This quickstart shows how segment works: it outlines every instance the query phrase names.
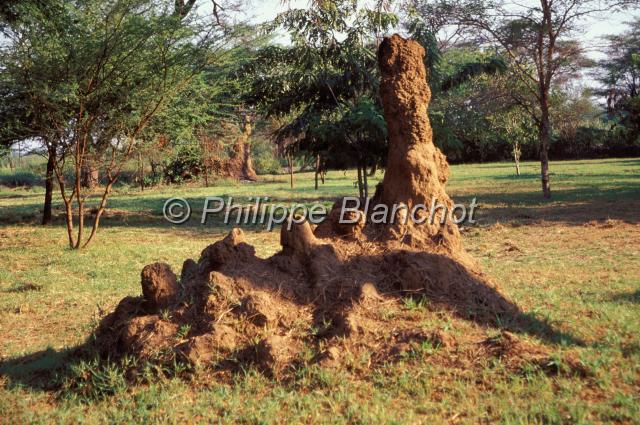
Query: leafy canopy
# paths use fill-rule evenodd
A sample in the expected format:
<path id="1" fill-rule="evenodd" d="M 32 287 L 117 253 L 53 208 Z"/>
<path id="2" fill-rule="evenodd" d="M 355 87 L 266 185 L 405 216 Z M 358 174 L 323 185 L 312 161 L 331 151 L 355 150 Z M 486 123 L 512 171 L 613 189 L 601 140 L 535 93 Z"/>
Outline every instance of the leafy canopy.
<path id="1" fill-rule="evenodd" d="M 276 142 L 290 151 L 320 154 L 335 167 L 353 166 L 358 162 L 372 163 L 380 160 L 386 149 L 386 131 L 377 94 L 379 80 L 375 55 L 377 36 L 397 24 L 397 17 L 389 12 L 358 7 L 357 2 L 349 1 L 321 2 L 312 9 L 293 9 L 281 14 L 267 26 L 266 31 L 285 30 L 291 37 L 291 46 L 270 46 L 260 51 L 251 69 L 253 80 L 247 100 L 264 112 L 266 116 L 280 119 L 284 122 L 275 133 Z"/>

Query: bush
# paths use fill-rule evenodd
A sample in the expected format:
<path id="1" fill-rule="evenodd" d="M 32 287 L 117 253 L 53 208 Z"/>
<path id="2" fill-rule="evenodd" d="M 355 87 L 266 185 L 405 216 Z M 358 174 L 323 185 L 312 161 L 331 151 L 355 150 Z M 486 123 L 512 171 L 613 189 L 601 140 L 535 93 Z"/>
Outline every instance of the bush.
<path id="1" fill-rule="evenodd" d="M 202 152 L 200 146 L 196 144 L 191 143 L 180 146 L 172 156 L 165 161 L 164 166 L 164 180 L 171 183 L 181 183 L 195 179 L 203 173 L 204 167 L 202 160 Z"/>
<path id="2" fill-rule="evenodd" d="M 255 170 L 257 174 L 277 174 L 281 172 L 283 165 L 277 156 L 273 144 L 267 140 L 259 138 L 254 140 L 252 144 L 252 158 Z"/>

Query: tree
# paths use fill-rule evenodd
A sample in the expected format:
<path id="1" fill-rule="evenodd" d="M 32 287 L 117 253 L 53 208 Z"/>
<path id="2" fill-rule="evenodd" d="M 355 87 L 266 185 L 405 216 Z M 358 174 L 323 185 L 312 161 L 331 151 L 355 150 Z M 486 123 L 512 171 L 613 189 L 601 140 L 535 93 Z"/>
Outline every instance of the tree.
<path id="1" fill-rule="evenodd" d="M 504 133 L 505 139 L 510 148 L 510 152 L 513 159 L 517 175 L 521 175 L 520 165 L 520 161 L 522 157 L 524 147 L 533 144 L 533 126 L 531 120 L 523 110 L 517 106 L 513 106 L 502 113 L 496 114 L 490 117 L 491 126 L 492 130 Z"/>
<path id="2" fill-rule="evenodd" d="M 9 145 L 28 139 L 39 139 L 45 146 L 44 139 L 47 135 L 47 123 L 42 120 L 47 119 L 33 111 L 28 87 L 20 84 L 21 82 L 12 71 L 12 67 L 2 66 L 0 70 L 0 76 L 2 83 L 0 87 L 0 119 L 3 123 L 0 133 L 0 144 Z M 63 12 L 64 4 L 60 1 L 54 0 L 47 2 L 36 0 L 26 0 L 22 2 L 14 1 L 6 1 L 0 8 L 0 30 L 11 40 L 18 36 L 20 29 L 39 21 L 43 31 L 58 32 L 64 27 L 65 21 L 54 18 Z M 45 198 L 43 208 L 42 225 L 49 225 L 52 220 L 52 200 L 54 181 L 54 157 L 56 153 L 56 144 L 55 140 L 49 140 L 49 145 L 44 151 L 47 161 L 47 167 L 45 177 Z M 9 42 L 1 47 L 3 53 L 9 58 L 9 52 L 13 44 Z M 62 84 L 63 75 L 49 75 L 50 80 Z"/>
<path id="3" fill-rule="evenodd" d="M 176 1 L 173 9 L 151 0 L 115 0 L 107 3 L 96 0 L 84 0 L 75 2 L 58 2 L 59 9 L 55 15 L 47 14 L 34 3 L 19 3 L 11 10 L 19 10 L 19 19 L 9 23 L 7 34 L 10 40 L 3 59 L 3 71 L 13 83 L 16 93 L 23 93 L 29 117 L 37 117 L 23 125 L 43 140 L 53 159 L 53 165 L 65 208 L 67 233 L 70 247 L 76 249 L 87 246 L 94 238 L 109 195 L 125 163 L 144 139 L 143 132 L 178 93 L 207 65 L 214 64 L 223 50 L 236 39 L 233 29 L 221 23 L 216 2 L 213 16 L 203 17 L 192 11 L 195 1 Z M 82 187 L 82 173 L 90 154 L 99 162 L 103 173 L 103 188 L 88 238 L 84 234 L 87 198 L 91 193 Z"/>
<path id="4" fill-rule="evenodd" d="M 386 129 L 377 95 L 378 73 L 375 56 L 377 36 L 398 22 L 396 16 L 380 8 L 375 9 L 359 8 L 356 2 L 349 0 L 317 2 L 311 9 L 293 9 L 280 14 L 267 28 L 269 32 L 281 28 L 291 35 L 292 46 L 268 46 L 260 51 L 249 71 L 254 77 L 247 99 L 248 103 L 255 106 L 268 117 L 281 119 L 284 123 L 275 131 L 274 140 L 289 158 L 293 153 L 314 158 L 321 157 L 317 167 L 344 168 L 354 166 L 358 167 L 358 188 L 361 196 L 367 196 L 366 168 L 382 162 L 386 152 Z"/>
<path id="5" fill-rule="evenodd" d="M 488 49 L 456 39 L 460 33 L 446 34 L 440 33 L 446 21 L 414 9 L 409 5 L 406 11 L 408 16 L 406 27 L 412 38 L 420 42 L 426 49 L 425 66 L 428 72 L 432 98 L 429 113 L 434 135 L 434 143 L 446 154 L 450 161 L 473 161 L 498 160 L 503 159 L 507 148 L 513 153 L 519 153 L 519 146 L 528 144 L 528 140 L 518 138 L 516 146 L 512 146 L 514 141 L 509 135 L 505 123 L 506 116 L 522 112 L 512 97 L 513 90 L 520 90 L 506 72 L 509 62 L 493 49 Z"/>
<path id="6" fill-rule="evenodd" d="M 607 101 L 607 111 L 608 119 L 613 125 L 614 137 L 623 141 L 627 146 L 640 145 L 640 18 L 628 23 L 629 29 L 621 34 L 606 37 L 608 44 L 606 50 L 607 58 L 599 62 L 600 74 L 599 79 L 605 88 L 600 94 L 605 96 Z"/>
<path id="7" fill-rule="evenodd" d="M 502 0 L 435 0 L 411 0 L 421 12 L 438 16 L 445 23 L 472 30 L 477 43 L 495 46 L 511 59 L 510 71 L 528 88 L 530 99 L 521 99 L 521 105 L 534 119 L 538 129 L 542 190 L 545 198 L 551 198 L 551 189 L 549 175 L 549 147 L 551 139 L 551 88 L 568 75 L 573 74 L 582 62 L 582 48 L 573 38 L 577 30 L 580 20 L 590 15 L 608 13 L 639 2 L 635 0 L 610 1 L 602 0 L 541 0 L 535 4 L 528 5 Z"/>
<path id="8" fill-rule="evenodd" d="M 428 71 L 432 100 L 429 111 L 434 134 L 434 143 L 447 154 L 450 161 L 482 161 L 503 159 L 507 148 L 514 157 L 519 174 L 518 162 L 524 146 L 529 144 L 529 138 L 522 134 L 523 126 L 529 129 L 529 120 L 520 116 L 523 112 L 513 98 L 514 91 L 520 90 L 520 85 L 506 74 L 510 62 L 493 49 L 465 41 L 459 28 L 454 31 L 446 31 L 448 18 L 432 14 L 429 5 L 409 2 L 403 6 L 407 17 L 406 28 L 412 38 L 420 42 L 426 49 L 425 66 Z M 519 116 L 516 124 L 511 117 Z"/>
<path id="9" fill-rule="evenodd" d="M 195 167 L 191 177 L 198 177 L 202 175 L 208 187 L 211 175 L 243 180 L 255 180 L 257 177 L 252 165 L 251 137 L 255 126 L 260 124 L 256 119 L 254 111 L 244 105 L 242 98 L 247 91 L 252 75 L 245 73 L 245 67 L 255 56 L 257 47 L 264 46 L 270 37 L 259 36 L 255 27 L 247 26 L 236 26 L 236 31 L 244 42 L 226 50 L 213 67 L 205 67 L 201 73 L 192 80 L 188 88 L 172 100 L 167 110 L 159 115 L 155 125 L 149 132 L 163 135 L 179 146 L 177 153 L 184 153 L 187 144 L 190 152 L 196 154 L 190 162 Z M 168 179 L 174 181 L 175 174 L 170 162 Z"/>
<path id="10" fill-rule="evenodd" d="M 10 147 L 6 145 L 0 145 L 0 160 L 2 160 L 10 155 Z"/>
<path id="11" fill-rule="evenodd" d="M 513 104 L 504 85 L 505 79 L 501 74 L 501 70 L 504 65 L 498 58 L 493 57 L 493 53 L 461 46 L 451 46 L 439 54 L 440 57 L 434 67 L 430 80 L 433 96 L 429 110 L 429 114 L 434 134 L 434 143 L 447 154 L 450 161 L 480 161 L 502 159 L 505 143 L 492 127 L 490 118 L 512 108 Z M 492 64 L 500 64 L 500 69 Z"/>

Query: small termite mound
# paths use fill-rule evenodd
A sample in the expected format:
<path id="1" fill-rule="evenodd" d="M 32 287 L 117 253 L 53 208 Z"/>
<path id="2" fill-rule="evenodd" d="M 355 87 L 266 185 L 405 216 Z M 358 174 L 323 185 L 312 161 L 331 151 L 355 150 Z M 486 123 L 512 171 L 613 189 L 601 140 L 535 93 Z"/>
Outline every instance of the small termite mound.
<path id="1" fill-rule="evenodd" d="M 251 145 L 249 139 L 253 131 L 253 124 L 251 116 L 245 115 L 241 133 L 233 146 L 231 157 L 223 167 L 222 172 L 224 176 L 240 180 L 251 181 L 256 182 L 258 178 L 253 165 L 251 154 Z"/>

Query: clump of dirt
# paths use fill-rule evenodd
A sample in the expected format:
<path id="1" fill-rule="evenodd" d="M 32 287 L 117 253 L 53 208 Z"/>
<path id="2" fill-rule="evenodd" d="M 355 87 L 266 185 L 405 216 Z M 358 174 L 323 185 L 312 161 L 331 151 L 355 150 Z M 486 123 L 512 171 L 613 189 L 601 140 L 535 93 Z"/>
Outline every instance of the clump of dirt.
<path id="1" fill-rule="evenodd" d="M 146 359 L 168 356 L 192 363 L 227 370 L 252 365 L 277 379 L 302 362 L 307 362 L 310 348 L 316 352 L 312 360 L 322 366 L 334 367 L 362 350 L 375 354 L 371 362 L 382 363 L 400 358 L 416 347 L 441 347 L 446 350 L 457 350 L 457 342 L 452 336 L 439 330 L 417 329 L 406 305 L 426 305 L 433 311 L 446 310 L 484 326 L 517 321 L 521 316 L 519 310 L 479 269 L 462 248 L 457 227 L 449 221 L 430 225 L 371 226 L 361 219 L 350 225 L 339 224 L 339 202 L 326 222 L 314 229 L 307 222 L 282 226 L 280 239 L 282 251 L 267 259 L 257 258 L 254 248 L 245 242 L 243 232 L 236 228 L 223 239 L 204 249 L 198 260 L 184 261 L 179 280 L 167 264 L 151 264 L 142 271 L 142 296 L 124 298 L 114 311 L 103 319 L 97 331 L 97 343 L 104 356 L 118 357 L 127 354 Z M 447 160 L 433 144 L 427 113 L 429 94 L 423 62 L 424 51 L 418 43 L 396 36 L 383 40 L 379 55 L 382 80 L 381 90 L 391 142 L 387 173 L 376 200 L 388 205 L 401 202 L 410 206 L 434 200 L 450 206 L 451 202 L 444 189 L 448 174 Z"/>
<path id="2" fill-rule="evenodd" d="M 142 270 L 141 279 L 142 291 L 144 298 L 148 304 L 150 309 L 155 310 L 169 307 L 171 302 L 179 291 L 176 274 L 174 274 L 169 265 L 161 263 L 148 265 Z"/>
<path id="3" fill-rule="evenodd" d="M 357 239 L 361 236 L 366 224 L 366 217 L 360 212 L 348 210 L 342 211 L 343 200 L 341 199 L 335 202 L 328 216 L 314 231 L 315 235 L 322 238 L 340 237 Z"/>

